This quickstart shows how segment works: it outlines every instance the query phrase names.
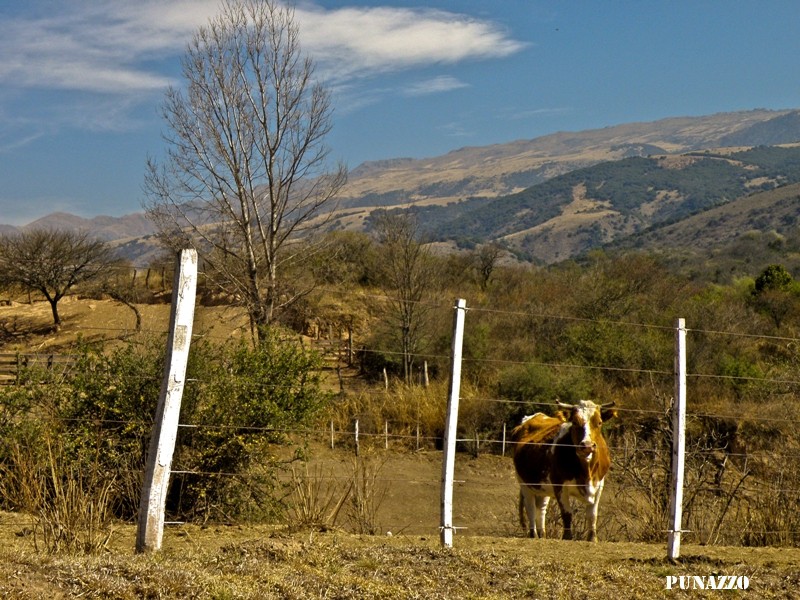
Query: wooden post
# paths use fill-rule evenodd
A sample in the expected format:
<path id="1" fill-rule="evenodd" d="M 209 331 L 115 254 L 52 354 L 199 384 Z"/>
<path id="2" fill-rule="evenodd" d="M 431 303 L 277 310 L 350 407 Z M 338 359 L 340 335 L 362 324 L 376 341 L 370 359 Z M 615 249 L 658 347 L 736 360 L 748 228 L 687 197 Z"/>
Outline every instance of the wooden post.
<path id="1" fill-rule="evenodd" d="M 192 249 L 181 250 L 177 259 L 173 287 L 173 294 L 167 345 L 167 356 L 149 449 L 140 502 L 136 546 L 136 553 L 159 551 L 162 543 L 165 505 L 171 466 L 176 440 L 181 401 L 191 339 L 194 314 L 197 274 L 197 252 Z"/>
<path id="2" fill-rule="evenodd" d="M 359 421 L 357 418 L 355 421 L 354 428 L 355 450 L 355 456 L 358 457 L 360 452 L 359 451 Z"/>
<path id="3" fill-rule="evenodd" d="M 334 423 L 332 419 L 330 422 L 330 445 L 332 451 L 334 448 Z"/>
<path id="4" fill-rule="evenodd" d="M 387 370 L 384 366 L 383 371 L 383 375 L 385 387 L 385 390 L 388 391 L 389 389 L 389 382 Z"/>
<path id="5" fill-rule="evenodd" d="M 686 331 L 684 319 L 680 318 L 676 320 L 675 343 L 675 393 L 673 409 L 672 483 L 670 494 L 670 517 L 668 535 L 668 558 L 673 561 L 680 556 L 680 544 L 682 529 L 682 513 L 685 449 L 686 376 Z"/>
<path id="6" fill-rule="evenodd" d="M 429 387 L 429 383 L 428 364 L 427 359 L 423 364 L 423 385 L 426 389 L 427 388 Z"/>
<path id="7" fill-rule="evenodd" d="M 387 451 L 389 446 L 388 433 L 388 420 L 386 420 L 384 424 L 384 432 L 385 444 L 385 448 Z"/>
<path id="8" fill-rule="evenodd" d="M 445 547 L 452 547 L 454 528 L 452 520 L 453 504 L 453 486 L 458 418 L 458 413 L 461 373 L 461 364 L 466 306 L 466 300 L 458 299 L 454 308 L 453 331 L 451 350 L 451 365 L 444 439 L 441 494 L 441 544 Z"/>
<path id="9" fill-rule="evenodd" d="M 506 424 L 504 421 L 503 425 L 502 434 L 502 453 L 501 451 L 502 456 L 505 456 L 506 444 Z"/>
<path id="10" fill-rule="evenodd" d="M 347 361 L 348 367 L 352 367 L 353 363 L 353 347 L 352 326 L 352 322 L 348 324 L 348 333 L 347 356 Z"/>

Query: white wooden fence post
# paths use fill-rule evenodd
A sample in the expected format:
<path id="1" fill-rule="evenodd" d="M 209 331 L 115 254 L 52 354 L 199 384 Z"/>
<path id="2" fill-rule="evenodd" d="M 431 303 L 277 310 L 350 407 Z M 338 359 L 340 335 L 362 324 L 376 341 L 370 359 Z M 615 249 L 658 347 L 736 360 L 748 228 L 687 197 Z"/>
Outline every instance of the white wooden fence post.
<path id="1" fill-rule="evenodd" d="M 446 547 L 452 547 L 454 530 L 452 517 L 453 507 L 453 487 L 460 387 L 462 351 L 466 308 L 466 300 L 458 299 L 454 308 L 453 331 L 451 350 L 451 366 L 446 419 L 444 435 L 444 448 L 442 472 L 441 499 L 441 544 Z"/>
<path id="2" fill-rule="evenodd" d="M 679 557 L 682 526 L 682 511 L 685 453 L 686 382 L 686 331 L 684 319 L 680 318 L 676 320 L 675 343 L 675 395 L 673 407 L 673 438 L 672 461 L 672 483 L 670 497 L 670 517 L 668 533 L 668 558 L 673 561 Z"/>
<path id="3" fill-rule="evenodd" d="M 197 252 L 192 249 L 181 250 L 177 259 L 173 285 L 173 294 L 167 343 L 166 361 L 147 459 L 139 508 L 136 547 L 136 553 L 159 551 L 162 543 L 166 497 L 177 433 L 180 409 L 193 325 L 197 276 Z"/>

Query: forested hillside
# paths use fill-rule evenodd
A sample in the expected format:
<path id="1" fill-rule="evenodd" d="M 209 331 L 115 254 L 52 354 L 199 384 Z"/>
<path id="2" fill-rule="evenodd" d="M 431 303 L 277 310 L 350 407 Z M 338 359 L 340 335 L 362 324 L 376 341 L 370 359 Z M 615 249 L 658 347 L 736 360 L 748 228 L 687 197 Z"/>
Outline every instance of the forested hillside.
<path id="1" fill-rule="evenodd" d="M 665 224 L 676 223 L 688 217 L 761 191 L 772 190 L 800 181 L 800 146 L 762 147 L 730 152 L 702 152 L 673 156 L 635 157 L 601 164 L 571 172 L 512 195 L 492 200 L 473 199 L 460 204 L 443 207 L 432 206 L 415 208 L 432 239 L 459 241 L 462 245 L 490 240 L 500 241 L 527 259 L 549 263 L 577 256 L 592 248 L 596 248 Z"/>

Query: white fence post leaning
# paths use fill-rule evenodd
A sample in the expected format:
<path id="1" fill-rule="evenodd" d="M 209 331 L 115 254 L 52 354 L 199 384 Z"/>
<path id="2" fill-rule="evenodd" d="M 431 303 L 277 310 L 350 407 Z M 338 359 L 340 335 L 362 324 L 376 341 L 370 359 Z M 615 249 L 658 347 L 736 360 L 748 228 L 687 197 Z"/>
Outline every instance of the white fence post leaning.
<path id="1" fill-rule="evenodd" d="M 444 435 L 441 492 L 441 544 L 445 547 L 452 547 L 454 530 L 452 517 L 453 509 L 453 487 L 460 387 L 462 353 L 466 307 L 466 300 L 458 299 L 454 308 L 453 331 L 451 350 L 451 366 L 446 419 Z"/>
<path id="2" fill-rule="evenodd" d="M 673 403 L 673 414 L 672 483 L 670 493 L 670 517 L 668 533 L 668 558 L 673 561 L 679 557 L 682 528 L 682 514 L 685 450 L 686 385 L 686 331 L 684 319 L 680 318 L 676 320 L 675 339 L 675 395 Z"/>
<path id="3" fill-rule="evenodd" d="M 184 249 L 178 255 L 173 285 L 173 294 L 167 343 L 166 361 L 147 459 L 139 508 L 136 547 L 136 553 L 159 551 L 162 543 L 166 497 L 177 434 L 180 409 L 193 325 L 197 277 L 197 252 L 192 249 Z"/>

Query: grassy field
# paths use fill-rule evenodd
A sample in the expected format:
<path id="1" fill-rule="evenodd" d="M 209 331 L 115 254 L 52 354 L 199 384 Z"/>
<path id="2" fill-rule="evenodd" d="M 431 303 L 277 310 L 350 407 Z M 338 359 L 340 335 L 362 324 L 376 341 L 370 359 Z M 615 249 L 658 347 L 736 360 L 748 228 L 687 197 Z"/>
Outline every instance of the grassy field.
<path id="1" fill-rule="evenodd" d="M 4 598 L 210 598 L 214 599 L 397 598 L 714 598 L 719 597 L 796 598 L 800 592 L 800 549 L 683 545 L 680 560 L 674 563 L 666 559 L 666 542 L 654 544 L 622 542 L 569 542 L 556 539 L 534 540 L 524 538 L 516 520 L 516 486 L 509 458 L 489 454 L 475 458 L 458 454 L 453 519 L 459 529 L 452 549 L 441 548 L 438 530 L 440 453 L 435 451 L 362 450 L 362 460 L 383 488 L 374 517 L 377 535 L 355 535 L 345 507 L 340 518 L 326 531 L 293 531 L 281 526 L 249 525 L 167 525 L 162 550 L 150 555 L 135 555 L 135 524 L 116 524 L 109 542 L 99 555 L 52 555 L 36 550 L 42 546 L 30 516 L 0 512 L 0 596 Z M 344 480 L 355 464 L 352 450 L 343 443 L 333 452 L 320 444 L 312 445 L 309 474 L 327 483 Z M 747 576 L 749 590 L 690 590 L 666 589 L 667 577 Z M 620 517 L 612 494 L 601 511 L 601 540 Z"/>
<path id="2" fill-rule="evenodd" d="M 141 556 L 133 553 L 135 530 L 132 525 L 120 525 L 106 551 L 100 556 L 49 556 L 35 552 L 28 518 L 3 512 L 0 516 L 0 592 L 3 598 L 295 598 L 592 598 L 717 597 L 796 598 L 800 584 L 800 550 L 686 546 L 677 565 L 666 561 L 664 545 L 572 542 L 503 537 L 457 535 L 453 549 L 441 548 L 437 535 L 358 536 L 334 531 L 289 533 L 285 530 L 260 526 L 203 527 L 186 525 L 167 529 L 162 552 Z M 668 576 L 734 575 L 750 578 L 747 591 L 665 589 Z"/>

